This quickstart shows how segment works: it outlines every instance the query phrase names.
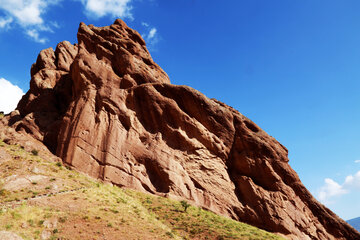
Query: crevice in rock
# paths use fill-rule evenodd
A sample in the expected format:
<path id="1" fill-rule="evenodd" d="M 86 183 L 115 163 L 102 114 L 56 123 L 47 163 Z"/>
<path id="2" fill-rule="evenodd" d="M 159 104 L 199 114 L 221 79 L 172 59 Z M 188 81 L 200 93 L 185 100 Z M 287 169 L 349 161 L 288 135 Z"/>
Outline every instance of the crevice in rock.
<path id="1" fill-rule="evenodd" d="M 259 128 L 252 122 L 248 120 L 245 120 L 244 122 L 247 128 L 251 130 L 251 131 L 255 133 L 259 132 Z"/>
<path id="2" fill-rule="evenodd" d="M 190 176 L 191 181 L 193 182 L 195 187 L 202 190 L 205 190 L 205 188 L 194 178 Z"/>
<path id="3" fill-rule="evenodd" d="M 155 188 L 157 192 L 165 193 L 169 193 L 170 187 L 171 182 L 167 172 L 164 171 L 160 165 L 158 161 L 149 158 L 145 158 L 144 161 L 144 165 L 146 169 L 147 174 L 149 177 L 149 179 Z"/>

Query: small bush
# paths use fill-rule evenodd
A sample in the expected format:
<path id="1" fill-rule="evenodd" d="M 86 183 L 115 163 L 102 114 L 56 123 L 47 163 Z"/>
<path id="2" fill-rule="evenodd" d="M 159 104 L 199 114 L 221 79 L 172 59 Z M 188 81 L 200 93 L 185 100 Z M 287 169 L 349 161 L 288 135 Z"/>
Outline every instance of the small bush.
<path id="1" fill-rule="evenodd" d="M 15 212 L 11 212 L 12 218 L 17 220 L 21 219 L 21 215 L 19 213 Z"/>
<path id="2" fill-rule="evenodd" d="M 122 203 L 126 204 L 128 202 L 126 200 L 120 197 L 116 199 L 117 204 L 118 203 Z"/>
<path id="3" fill-rule="evenodd" d="M 183 208 L 184 208 L 184 212 L 187 212 L 188 207 L 192 206 L 188 203 L 186 202 L 188 201 L 183 200 L 180 202 Z"/>
<path id="4" fill-rule="evenodd" d="M 217 236 L 216 240 L 224 240 L 226 238 L 222 235 L 218 235 L 220 236 Z"/>
<path id="5" fill-rule="evenodd" d="M 174 237 L 173 233 L 169 232 L 165 232 L 167 233 L 165 234 L 171 238 L 175 238 Z"/>
<path id="6" fill-rule="evenodd" d="M 35 156 L 38 156 L 38 150 L 34 149 L 30 152 Z"/>
<path id="7" fill-rule="evenodd" d="M 115 214 L 119 213 L 119 211 L 115 209 L 113 209 L 109 210 Z"/>
<path id="8" fill-rule="evenodd" d="M 4 189 L 0 189 L 0 196 L 6 196 L 8 193 L 9 192 Z"/>
<path id="9" fill-rule="evenodd" d="M 34 227 L 34 220 L 30 219 L 27 221 L 31 227 Z"/>

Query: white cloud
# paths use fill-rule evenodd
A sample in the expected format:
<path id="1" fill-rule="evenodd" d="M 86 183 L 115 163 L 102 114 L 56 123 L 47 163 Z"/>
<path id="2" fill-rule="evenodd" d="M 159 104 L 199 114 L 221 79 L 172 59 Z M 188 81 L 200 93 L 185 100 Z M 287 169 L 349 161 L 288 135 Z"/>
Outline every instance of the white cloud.
<path id="1" fill-rule="evenodd" d="M 8 18 L 0 18 L 0 28 L 4 28 L 8 27 L 11 22 L 13 22 L 13 19 L 10 17 L 6 17 Z"/>
<path id="2" fill-rule="evenodd" d="M 157 29 L 156 28 L 152 28 L 149 32 L 148 36 L 147 34 L 147 39 L 150 40 L 154 39 L 155 36 L 157 32 Z"/>
<path id="3" fill-rule="evenodd" d="M 357 163 L 360 163 L 360 160 L 356 160 L 353 162 Z"/>
<path id="4" fill-rule="evenodd" d="M 325 178 L 325 183 L 318 193 L 318 198 L 322 203 L 327 204 L 333 203 L 333 198 L 349 193 L 352 191 L 360 190 L 360 172 L 359 170 L 356 174 L 352 175 L 348 175 L 345 179 L 344 183 L 341 185 L 333 180 L 329 178 Z"/>
<path id="5" fill-rule="evenodd" d="M 33 38 L 34 41 L 41 43 L 44 43 L 48 40 L 45 38 L 40 38 L 39 33 L 36 29 L 30 29 L 26 31 L 26 34 L 32 38 Z"/>
<path id="6" fill-rule="evenodd" d="M 23 92 L 18 86 L 14 85 L 10 82 L 3 78 L 0 78 L 0 111 L 3 111 L 4 113 L 8 113 L 15 109 L 19 101 L 23 95 L 24 94 Z"/>
<path id="7" fill-rule="evenodd" d="M 320 189 L 318 196 L 319 200 L 324 203 L 330 203 L 331 198 L 338 196 L 344 195 L 344 194 L 348 193 L 348 190 L 344 188 L 344 187 L 333 180 L 329 178 L 327 178 L 323 181 L 325 181 L 325 185 Z"/>
<path id="8" fill-rule="evenodd" d="M 147 22 L 142 22 L 142 26 L 144 26 L 145 27 L 147 32 L 142 34 L 142 35 L 146 42 L 148 46 L 152 47 L 151 48 L 159 41 L 159 37 L 157 31 L 158 30 L 154 27 L 151 27 L 150 24 L 146 23 Z"/>
<path id="9" fill-rule="evenodd" d="M 0 8 L 4 10 L 9 14 L 14 17 L 15 17 L 18 22 L 19 23 L 25 26 L 30 25 L 38 24 L 42 24 L 43 20 L 40 16 L 42 11 L 46 6 L 47 5 L 45 1 L 41 0 L 0 0 Z"/>
<path id="10" fill-rule="evenodd" d="M 109 15 L 113 17 L 128 18 L 132 20 L 133 19 L 132 12 L 131 14 L 132 7 L 130 4 L 132 0 L 81 0 L 82 3 L 85 7 L 86 14 L 91 17 L 99 18 L 104 16 Z"/>
<path id="11" fill-rule="evenodd" d="M 35 41 L 41 43 L 47 42 L 47 39 L 42 36 L 43 32 L 53 32 L 53 28 L 58 28 L 58 24 L 44 19 L 44 14 L 48 11 L 49 7 L 57 4 L 64 0 L 0 0 L 0 28 L 7 28 L 16 24 L 22 28 L 25 34 Z M 74 1 L 80 1 L 84 6 L 86 15 L 90 17 L 98 18 L 110 15 L 113 19 L 118 17 L 123 18 L 134 19 L 131 12 L 132 10 L 131 2 L 134 0 L 71 0 Z"/>
<path id="12" fill-rule="evenodd" d="M 359 171 L 354 175 L 350 175 L 345 178 L 344 188 L 345 187 L 351 189 L 360 189 L 360 171 Z"/>
<path id="13" fill-rule="evenodd" d="M 5 26 L 9 26 L 9 24 L 16 23 L 21 26 L 24 30 L 25 34 L 31 37 L 35 42 L 45 43 L 47 39 L 39 37 L 39 32 L 45 32 L 43 31 L 51 32 L 52 28 L 44 23 L 43 15 L 46 11 L 50 5 L 54 5 L 62 0 L 55 0 L 51 1 L 47 0 L 0 0 L 0 9 L 6 15 L 6 19 L 0 19 L 0 28 L 3 24 L 5 28 Z"/>

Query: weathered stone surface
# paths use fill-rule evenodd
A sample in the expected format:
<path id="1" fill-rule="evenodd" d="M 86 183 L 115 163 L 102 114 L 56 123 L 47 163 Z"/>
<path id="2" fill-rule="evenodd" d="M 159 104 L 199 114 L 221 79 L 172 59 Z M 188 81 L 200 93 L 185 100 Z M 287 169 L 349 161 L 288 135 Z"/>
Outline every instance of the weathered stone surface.
<path id="1" fill-rule="evenodd" d="M 41 51 L 37 59 L 36 63 L 32 65 L 31 72 L 30 91 L 27 92 L 20 101 L 18 105 L 21 121 L 18 121 L 19 117 L 12 117 L 9 123 L 18 131 L 22 130 L 30 134 L 38 140 L 43 142 L 48 146 L 51 151 L 55 152 L 57 145 L 57 138 L 63 116 L 67 109 L 72 96 L 72 82 L 69 71 L 72 63 L 78 51 L 77 45 L 73 45 L 65 41 L 58 44 L 55 52 L 50 48 Z"/>
<path id="2" fill-rule="evenodd" d="M 99 28 L 81 23 L 78 34 L 79 45 L 72 45 L 66 42 L 60 43 L 56 51 L 48 49 L 41 52 L 36 63 L 32 68 L 32 77 L 29 91 L 20 102 L 17 109 L 19 113 L 10 118 L 9 124 L 19 131 L 25 131 L 44 143 L 65 162 L 86 173 L 117 185 L 166 196 L 187 199 L 198 205 L 216 212 L 251 224 L 269 231 L 280 233 L 294 239 L 360 239 L 359 233 L 314 199 L 288 164 L 287 149 L 267 134 L 249 119 L 230 107 L 218 101 L 210 99 L 190 87 L 171 85 L 168 76 L 152 59 L 141 36 L 119 19 L 113 25 Z"/>
<path id="3" fill-rule="evenodd" d="M 49 179 L 49 177 L 41 175 L 22 176 L 12 175 L 4 179 L 4 184 L 2 187 L 3 189 L 11 191 L 15 191 L 31 187 L 31 186 L 34 182 L 36 183 L 40 183 L 44 181 Z"/>
<path id="4" fill-rule="evenodd" d="M 0 239 L 5 240 L 23 240 L 23 238 L 22 238 L 16 234 L 8 231 L 0 231 Z"/>

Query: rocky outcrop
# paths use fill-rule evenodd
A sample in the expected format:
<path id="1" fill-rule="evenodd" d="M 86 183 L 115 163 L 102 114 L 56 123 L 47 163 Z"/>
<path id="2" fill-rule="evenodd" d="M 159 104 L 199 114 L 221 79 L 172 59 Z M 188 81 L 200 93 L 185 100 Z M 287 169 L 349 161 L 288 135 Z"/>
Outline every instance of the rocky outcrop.
<path id="1" fill-rule="evenodd" d="M 190 87 L 171 85 L 167 75 L 152 59 L 141 36 L 119 19 L 112 26 L 102 27 L 80 24 L 78 35 L 78 45 L 72 45 L 67 42 L 60 43 L 55 51 L 48 49 L 42 51 L 31 70 L 30 90 L 18 104 L 18 114 L 13 114 L 8 123 L 18 131 L 25 131 L 41 141 L 66 163 L 90 175 L 118 185 L 165 196 L 187 199 L 203 207 L 270 231 L 279 233 L 293 239 L 360 239 L 360 234 L 314 199 L 288 164 L 288 150 L 250 120 L 232 108 L 216 100 L 210 99 Z"/>
<path id="2" fill-rule="evenodd" d="M 22 240 L 24 239 L 14 233 L 6 231 L 0 231 L 0 239 L 7 240 Z"/>
<path id="3" fill-rule="evenodd" d="M 32 65 L 31 70 L 30 90 L 26 94 L 20 101 L 17 108 L 21 112 L 13 112 L 10 122 L 17 130 L 23 130 L 29 133 L 37 139 L 43 142 L 51 151 L 55 152 L 57 147 L 57 139 L 62 121 L 62 118 L 66 111 L 72 98 L 72 89 L 73 85 L 70 73 L 70 66 L 73 62 L 78 50 L 77 45 L 73 45 L 65 41 L 58 44 L 55 53 L 52 48 L 41 51 L 37 59 L 36 63 Z"/>

